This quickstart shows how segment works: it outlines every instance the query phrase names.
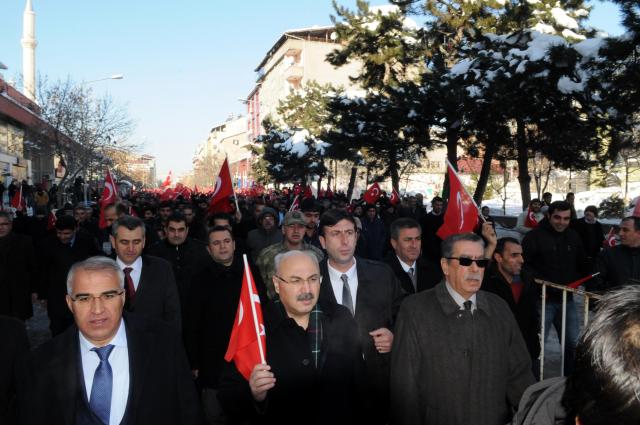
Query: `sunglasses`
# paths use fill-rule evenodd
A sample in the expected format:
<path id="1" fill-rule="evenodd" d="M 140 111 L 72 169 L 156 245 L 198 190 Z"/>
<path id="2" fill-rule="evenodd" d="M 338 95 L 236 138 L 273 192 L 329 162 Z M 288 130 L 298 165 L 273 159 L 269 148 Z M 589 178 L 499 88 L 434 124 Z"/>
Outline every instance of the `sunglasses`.
<path id="1" fill-rule="evenodd" d="M 489 260 L 485 258 L 483 259 L 475 259 L 464 257 L 446 257 L 447 259 L 452 260 L 458 260 L 459 264 L 462 266 L 471 266 L 471 264 L 475 262 L 478 267 L 480 268 L 484 268 L 489 264 Z"/>

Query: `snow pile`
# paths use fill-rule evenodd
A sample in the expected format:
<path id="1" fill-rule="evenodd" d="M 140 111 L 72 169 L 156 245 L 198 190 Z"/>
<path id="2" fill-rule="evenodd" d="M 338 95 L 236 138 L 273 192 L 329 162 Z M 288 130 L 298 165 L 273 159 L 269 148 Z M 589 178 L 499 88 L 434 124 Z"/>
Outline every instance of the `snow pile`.
<path id="1" fill-rule="evenodd" d="M 378 27 L 380 22 L 380 18 L 384 16 L 388 16 L 392 14 L 397 14 L 401 12 L 398 6 L 394 5 L 380 5 L 378 6 L 373 6 L 369 8 L 370 14 L 373 15 L 373 19 L 365 19 L 364 25 L 368 30 L 372 31 L 376 31 Z M 406 16 L 403 20 L 403 28 L 409 30 L 415 30 L 419 29 L 419 27 L 416 22 L 416 21 Z M 410 43 L 415 41 L 408 40 L 409 44 Z"/>
<path id="2" fill-rule="evenodd" d="M 317 154 L 324 155 L 325 150 L 329 145 L 329 144 L 311 136 L 308 130 L 305 129 L 296 131 L 282 143 L 278 143 L 274 144 L 274 148 L 284 150 L 295 155 L 299 158 L 302 158 L 309 154 L 309 150 L 310 146 L 314 148 Z"/>

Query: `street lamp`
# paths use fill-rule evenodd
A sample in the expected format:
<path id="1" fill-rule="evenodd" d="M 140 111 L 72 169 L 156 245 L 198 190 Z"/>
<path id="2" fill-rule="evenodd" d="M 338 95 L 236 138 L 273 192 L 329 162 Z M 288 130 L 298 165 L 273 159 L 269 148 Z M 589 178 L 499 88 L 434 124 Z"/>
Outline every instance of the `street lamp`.
<path id="1" fill-rule="evenodd" d="M 114 74 L 112 76 L 94 80 L 83 82 L 82 85 L 84 85 L 101 81 L 110 80 L 121 80 L 124 78 L 123 74 Z"/>

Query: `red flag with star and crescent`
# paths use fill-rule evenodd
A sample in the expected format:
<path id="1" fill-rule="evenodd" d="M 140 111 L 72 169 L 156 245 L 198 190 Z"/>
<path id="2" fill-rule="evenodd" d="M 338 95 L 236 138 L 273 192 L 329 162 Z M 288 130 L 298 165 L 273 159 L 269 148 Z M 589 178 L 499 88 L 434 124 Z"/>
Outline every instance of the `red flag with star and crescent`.
<path id="1" fill-rule="evenodd" d="M 449 236 L 461 233 L 473 232 L 478 223 L 478 217 L 479 211 L 472 199 L 466 191 L 452 167 L 448 163 L 449 193 L 449 198 L 443 224 L 438 230 L 436 234 L 443 240 Z"/>
<path id="2" fill-rule="evenodd" d="M 398 193 L 395 188 L 392 191 L 392 192 L 391 196 L 389 200 L 390 204 L 394 206 L 400 203 L 400 197 Z"/>
<path id="3" fill-rule="evenodd" d="M 208 214 L 214 214 L 219 212 L 232 213 L 233 209 L 229 202 L 229 197 L 233 196 L 234 193 L 227 159 L 226 158 L 221 167 L 212 196 L 209 203 Z"/>
<path id="4" fill-rule="evenodd" d="M 104 216 L 104 211 L 107 206 L 114 204 L 117 200 L 116 184 L 109 170 L 107 170 L 104 183 L 104 188 L 100 200 L 100 208 L 99 227 L 102 229 L 106 228 L 107 226 Z"/>
<path id="5" fill-rule="evenodd" d="M 366 192 L 364 196 L 364 200 L 369 204 L 375 204 L 380 196 L 381 194 L 381 190 L 379 185 L 376 181 L 376 183 L 372 184 Z"/>
<path id="6" fill-rule="evenodd" d="M 609 231 L 603 242 L 602 246 L 606 248 L 609 247 L 615 247 L 617 244 L 617 239 L 615 230 L 613 226 L 612 226 Z"/>
<path id="7" fill-rule="evenodd" d="M 23 196 L 23 186 L 21 183 L 19 186 L 19 190 L 16 191 L 13 197 L 10 202 L 10 206 L 14 208 L 19 211 L 25 211 L 27 207 L 25 198 Z"/>
<path id="8" fill-rule="evenodd" d="M 168 174 L 164 181 L 161 185 L 161 187 L 170 187 L 172 183 L 172 171 L 171 169 L 168 173 Z"/>
<path id="9" fill-rule="evenodd" d="M 265 363 L 266 353 L 266 336 L 260 301 L 251 271 L 249 267 L 246 254 L 243 254 L 244 268 L 243 279 L 238 307 L 227 350 L 224 359 L 229 362 L 233 360 L 238 370 L 248 381 L 252 371 L 256 364 Z"/>
<path id="10" fill-rule="evenodd" d="M 531 206 L 529 206 L 526 218 L 524 224 L 524 226 L 529 228 L 533 228 L 537 227 L 539 223 L 538 222 L 535 216 L 535 214 L 533 210 L 532 212 Z"/>

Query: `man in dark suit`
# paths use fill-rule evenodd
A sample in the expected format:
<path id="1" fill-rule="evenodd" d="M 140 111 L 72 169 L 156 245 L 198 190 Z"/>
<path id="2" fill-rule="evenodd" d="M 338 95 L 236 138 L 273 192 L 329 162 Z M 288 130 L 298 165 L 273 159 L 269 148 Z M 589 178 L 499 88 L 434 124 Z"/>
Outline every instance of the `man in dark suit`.
<path id="1" fill-rule="evenodd" d="M 421 225 L 423 232 L 422 236 L 423 256 L 433 262 L 437 263 L 440 259 L 440 255 L 441 251 L 440 247 L 442 241 L 436 233 L 442 225 L 444 220 L 444 202 L 442 198 L 436 195 L 431 201 L 432 209 L 428 214 L 424 215 L 419 222 Z"/>
<path id="2" fill-rule="evenodd" d="M 177 212 L 169 216 L 165 229 L 166 239 L 157 242 L 146 252 L 150 255 L 164 259 L 172 265 L 175 278 L 181 303 L 182 318 L 184 323 L 186 316 L 186 306 L 193 276 L 202 266 L 209 257 L 206 244 L 200 240 L 194 239 L 188 235 L 190 228 L 186 220 L 185 216 Z"/>
<path id="3" fill-rule="evenodd" d="M 110 424 L 202 424 L 202 417 L 194 384 L 189 372 L 187 361 L 178 332 L 162 322 L 149 320 L 141 317 L 122 315 L 125 300 L 124 275 L 117 263 L 107 257 L 93 257 L 72 266 L 68 276 L 66 303 L 73 314 L 75 324 L 62 334 L 41 346 L 23 361 L 18 370 L 18 395 L 20 424 L 75 424 L 79 425 Z"/>
<path id="4" fill-rule="evenodd" d="M 0 210 L 0 314 L 18 318 L 24 321 L 33 315 L 31 300 L 31 294 L 36 291 L 35 284 L 36 276 L 34 251 L 31 238 L 12 232 L 12 216 L 8 213 Z"/>
<path id="5" fill-rule="evenodd" d="M 519 242 L 514 238 L 506 237 L 498 240 L 493 256 L 493 261 L 485 274 L 482 286 L 482 290 L 494 293 L 507 302 L 517 322 L 533 363 L 534 374 L 537 374 L 539 364 L 536 360 L 540 351 L 539 333 L 540 325 L 537 303 L 539 298 L 537 290 L 530 274 L 523 269 L 524 260 L 522 254 L 522 248 Z"/>
<path id="6" fill-rule="evenodd" d="M 4 316 L 0 316 L 0 339 L 3 343 L 0 346 L 0 424 L 7 425 L 15 424 L 14 407 L 16 384 L 14 376 L 14 370 L 18 360 L 28 352 L 29 346 L 26 330 L 23 322 L 15 318 Z"/>
<path id="7" fill-rule="evenodd" d="M 386 256 L 385 261 L 391 268 L 401 284 L 402 288 L 405 292 L 410 294 L 422 291 L 433 287 L 442 280 L 442 271 L 439 265 L 421 257 L 421 237 L 422 231 L 418 222 L 414 219 L 405 217 L 397 219 L 391 224 L 390 233 L 390 239 L 393 250 Z"/>
<path id="8" fill-rule="evenodd" d="M 111 244 L 116 254 L 116 261 L 125 274 L 125 281 L 126 299 L 125 310 L 170 323 L 176 329 L 181 330 L 181 319 L 179 295 L 171 264 L 165 260 L 152 256 L 142 255 L 145 244 L 145 225 L 139 218 L 124 215 L 112 224 Z"/>
<path id="9" fill-rule="evenodd" d="M 323 280 L 320 290 L 320 300 L 341 304 L 349 309 L 357 322 L 366 369 L 370 398 L 375 406 L 381 410 L 377 418 L 384 424 L 387 419 L 389 400 L 389 355 L 393 341 L 393 329 L 395 318 L 404 294 L 397 279 L 390 268 L 385 263 L 354 257 L 357 238 L 356 222 L 352 216 L 341 210 L 329 210 L 320 219 L 320 241 L 327 254 L 320 266 Z"/>
<path id="10" fill-rule="evenodd" d="M 64 215 L 57 219 L 55 224 L 56 234 L 45 241 L 41 262 L 41 284 L 43 288 L 39 291 L 39 297 L 46 300 L 51 332 L 55 336 L 61 333 L 73 323 L 73 319 L 65 303 L 66 285 L 66 276 L 72 265 L 77 262 L 99 254 L 99 250 L 95 241 L 90 235 L 83 231 L 78 231 L 76 220 L 72 216 Z"/>

